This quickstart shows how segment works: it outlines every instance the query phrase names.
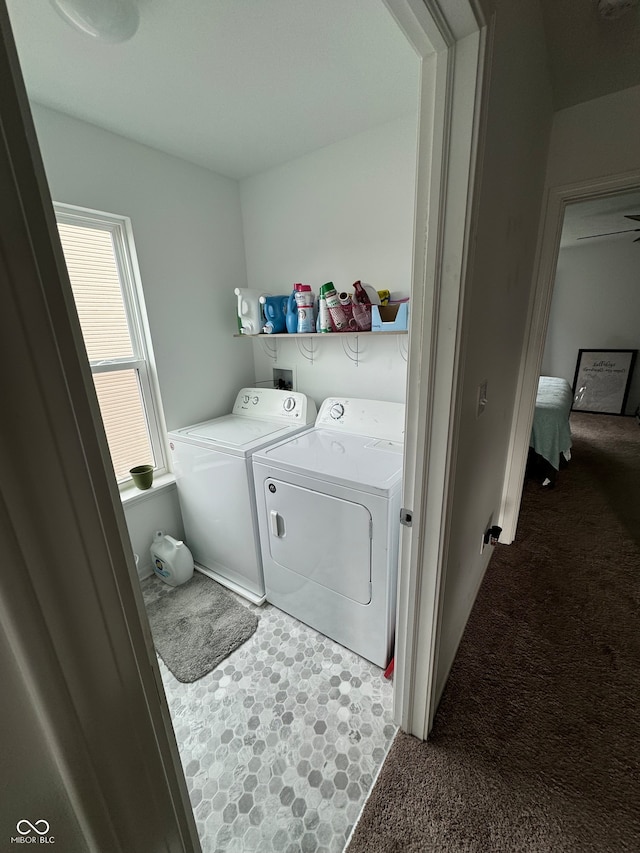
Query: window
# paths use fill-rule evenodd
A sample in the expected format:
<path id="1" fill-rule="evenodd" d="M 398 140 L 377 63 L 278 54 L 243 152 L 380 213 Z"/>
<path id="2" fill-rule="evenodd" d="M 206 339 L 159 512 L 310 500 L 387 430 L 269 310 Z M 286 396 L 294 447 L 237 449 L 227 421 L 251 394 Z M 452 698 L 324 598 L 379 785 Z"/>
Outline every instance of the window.
<path id="1" fill-rule="evenodd" d="M 116 478 L 120 484 L 130 479 L 129 470 L 138 464 L 152 464 L 157 471 L 166 468 L 159 424 L 158 395 L 153 383 L 142 293 L 139 283 L 130 222 L 126 218 L 55 204 L 56 219 L 88 358 L 90 363 Z"/>

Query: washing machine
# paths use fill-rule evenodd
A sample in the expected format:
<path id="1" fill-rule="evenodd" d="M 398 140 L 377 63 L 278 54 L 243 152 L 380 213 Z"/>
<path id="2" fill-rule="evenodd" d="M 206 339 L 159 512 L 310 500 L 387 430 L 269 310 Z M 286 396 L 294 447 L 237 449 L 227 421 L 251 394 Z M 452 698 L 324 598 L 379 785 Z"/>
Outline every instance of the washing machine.
<path id="1" fill-rule="evenodd" d="M 313 428 L 255 453 L 252 457 L 257 509 L 267 601 L 382 668 L 391 660 L 394 636 L 403 454 L 404 404 L 347 398 L 329 398 L 323 402 Z"/>
<path id="2" fill-rule="evenodd" d="M 252 453 L 312 425 L 317 412 L 315 402 L 302 393 L 265 388 L 242 388 L 237 396 L 231 414 L 172 431 L 168 435 L 187 543 L 193 555 L 196 568 L 256 604 L 264 603 L 265 593 L 259 544 L 251 460 Z"/>

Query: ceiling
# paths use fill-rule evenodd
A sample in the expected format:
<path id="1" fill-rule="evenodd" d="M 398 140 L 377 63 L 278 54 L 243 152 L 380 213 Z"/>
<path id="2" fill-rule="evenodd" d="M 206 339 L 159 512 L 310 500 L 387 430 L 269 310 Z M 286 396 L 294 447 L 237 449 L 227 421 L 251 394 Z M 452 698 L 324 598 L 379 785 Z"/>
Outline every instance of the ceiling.
<path id="1" fill-rule="evenodd" d="M 399 117 L 417 112 L 419 61 L 381 0 L 135 0 L 140 12 L 140 27 L 132 40 L 119 44 L 100 43 L 69 28 L 47 0 L 7 0 L 28 91 L 32 100 L 235 178 L 246 177 Z M 599 17 L 596 0 L 541 0 L 555 105 L 558 109 L 640 84 L 640 5 L 615 21 Z"/>
<path id="2" fill-rule="evenodd" d="M 640 235 L 640 222 L 625 219 L 625 214 L 640 215 L 640 192 L 636 191 L 608 197 L 572 204 L 566 208 L 561 239 L 561 247 L 598 245 L 611 241 L 630 243 Z M 615 234 L 609 233 L 629 229 L 629 233 Z M 610 236 L 595 237 L 595 235 L 610 234 Z M 638 244 L 638 257 L 640 261 L 640 244 Z M 639 229 L 636 234 L 631 231 L 635 228 Z M 586 237 L 594 239 L 580 239 Z"/>
<path id="3" fill-rule="evenodd" d="M 63 21 L 47 0 L 8 0 L 8 7 L 29 96 L 35 101 L 234 178 L 246 177 L 418 110 L 419 60 L 380 0 L 137 0 L 141 25 L 132 39 L 120 44 L 104 44 L 77 32 Z"/>
<path id="4" fill-rule="evenodd" d="M 555 108 L 560 109 L 640 84 L 640 5 L 616 20 L 605 20 L 597 12 L 597 0 L 541 0 Z"/>

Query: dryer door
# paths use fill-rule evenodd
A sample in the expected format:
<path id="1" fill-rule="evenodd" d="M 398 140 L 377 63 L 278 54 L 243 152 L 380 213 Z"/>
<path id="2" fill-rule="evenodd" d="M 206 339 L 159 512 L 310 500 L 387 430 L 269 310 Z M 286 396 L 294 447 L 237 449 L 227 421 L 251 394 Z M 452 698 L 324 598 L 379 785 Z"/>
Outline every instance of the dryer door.
<path id="1" fill-rule="evenodd" d="M 365 506 L 333 496 L 273 479 L 267 479 L 264 484 L 270 556 L 276 564 L 365 606 L 371 599 L 371 515 Z"/>

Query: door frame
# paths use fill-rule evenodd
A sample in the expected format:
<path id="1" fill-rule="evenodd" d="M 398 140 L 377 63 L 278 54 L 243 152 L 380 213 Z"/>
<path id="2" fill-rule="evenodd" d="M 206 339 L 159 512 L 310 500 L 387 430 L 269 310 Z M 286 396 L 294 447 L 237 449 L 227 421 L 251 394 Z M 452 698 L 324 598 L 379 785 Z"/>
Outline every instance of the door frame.
<path id="1" fill-rule="evenodd" d="M 479 7 L 473 2 L 438 3 L 425 0 L 384 0 L 422 61 L 416 188 L 415 219 L 407 389 L 403 505 L 412 517 L 411 526 L 402 526 L 399 564 L 394 686 L 394 718 L 403 730 L 425 740 L 432 726 L 438 700 L 436 680 L 441 617 L 451 514 L 449 483 L 454 473 L 458 419 L 459 372 L 466 275 L 469 264 L 470 230 L 473 219 L 474 191 L 481 177 L 477 170 L 484 138 L 488 59 L 491 54 L 493 18 L 486 25 Z"/>
<path id="2" fill-rule="evenodd" d="M 512 543 L 516 535 L 537 392 L 537 388 L 544 352 L 556 274 L 565 210 L 569 204 L 617 195 L 625 191 L 640 190 L 640 170 L 609 176 L 599 177 L 565 185 L 547 188 L 539 232 L 534 273 L 534 284 L 530 298 L 525 333 L 526 344 L 522 353 L 509 447 L 499 523 L 502 528 L 501 540 L 506 544 Z"/>
<path id="3" fill-rule="evenodd" d="M 21 417 L 5 418 L 3 472 L 0 534 L 21 568 L 0 586 L 0 601 L 13 647 L 59 765 L 61 778 L 89 846 L 116 852 L 154 848 L 198 853 L 200 846 L 141 596 L 120 498 L 113 477 L 105 438 L 57 234 L 51 200 L 4 0 L 0 0 L 0 175 L 4 191 L 0 195 L 0 250 L 7 308 L 0 317 L 4 343 L 25 356 L 12 362 L 5 381 L 13 403 L 30 418 L 28 435 Z M 396 716 L 404 729 L 423 739 L 427 735 L 434 715 L 439 612 L 450 511 L 448 484 L 454 466 L 461 325 L 481 111 L 487 29 L 475 0 L 384 0 L 423 62 L 415 215 L 415 239 L 409 357 L 404 505 L 413 512 L 413 527 L 402 527 L 397 639 Z M 23 488 L 28 471 L 37 472 L 39 489 Z M 33 538 L 34 518 L 47 521 Z M 107 683 L 113 689 L 106 703 L 102 694 Z"/>

